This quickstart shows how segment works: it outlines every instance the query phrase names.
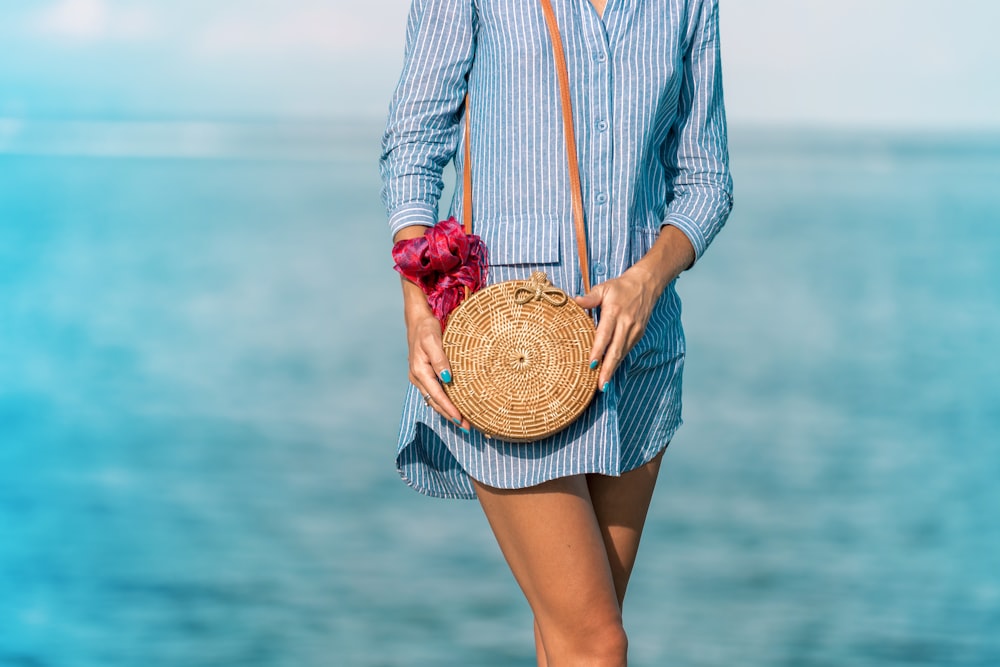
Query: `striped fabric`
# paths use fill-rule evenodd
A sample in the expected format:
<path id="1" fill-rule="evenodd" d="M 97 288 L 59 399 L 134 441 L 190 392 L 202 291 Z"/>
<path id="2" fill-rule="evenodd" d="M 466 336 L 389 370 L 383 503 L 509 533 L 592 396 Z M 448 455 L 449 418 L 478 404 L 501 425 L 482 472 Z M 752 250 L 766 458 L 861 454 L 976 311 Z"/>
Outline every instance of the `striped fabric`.
<path id="1" fill-rule="evenodd" d="M 461 144 L 465 94 L 470 92 L 471 154 L 474 200 L 473 227 L 490 249 L 490 282 L 526 277 L 536 269 L 545 270 L 556 285 L 574 294 L 583 291 L 575 245 L 556 70 L 540 4 L 531 0 L 414 0 L 408 20 L 404 68 L 390 106 L 380 165 L 390 231 L 437 222 L 443 168 L 454 159 L 459 184 L 464 168 Z M 647 252 L 664 224 L 682 229 L 700 257 L 725 222 L 732 204 L 719 54 L 717 0 L 609 0 L 602 20 L 589 0 L 552 0 L 566 49 L 583 190 L 592 280 L 597 283 L 619 275 Z M 685 347 L 677 292 L 671 283 L 656 306 L 644 336 L 616 373 L 610 392 L 600 394 L 581 419 L 563 433 L 529 445 L 512 445 L 465 434 L 428 408 L 412 385 L 406 394 L 396 463 L 403 478 L 418 491 L 440 497 L 475 497 L 468 476 L 499 488 L 523 488 L 560 476 L 590 472 L 617 475 L 643 464 L 663 449 L 680 423 L 681 377 Z M 461 219 L 461 187 L 451 202 L 450 213 Z"/>

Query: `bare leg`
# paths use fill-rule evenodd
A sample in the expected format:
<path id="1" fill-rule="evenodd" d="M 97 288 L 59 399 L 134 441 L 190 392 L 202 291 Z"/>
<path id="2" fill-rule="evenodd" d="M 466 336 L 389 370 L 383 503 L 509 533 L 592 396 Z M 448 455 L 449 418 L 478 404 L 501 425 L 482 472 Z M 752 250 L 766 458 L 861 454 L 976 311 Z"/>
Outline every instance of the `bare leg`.
<path id="1" fill-rule="evenodd" d="M 605 544 L 619 604 L 623 603 L 628 582 L 634 565 L 642 531 L 663 456 L 662 452 L 648 463 L 619 477 L 596 475 L 587 475 L 588 486 L 594 509 Z"/>
<path id="2" fill-rule="evenodd" d="M 605 540 L 594 509 L 585 476 L 578 475 L 550 481 L 528 489 L 502 490 L 475 483 L 478 497 L 502 551 L 535 616 L 539 640 L 547 667 L 626 667 L 627 640 L 621 621 L 621 613 Z"/>
<path id="3" fill-rule="evenodd" d="M 534 633 L 537 667 L 548 667 L 548 663 L 540 631 L 537 620 L 534 620 Z"/>

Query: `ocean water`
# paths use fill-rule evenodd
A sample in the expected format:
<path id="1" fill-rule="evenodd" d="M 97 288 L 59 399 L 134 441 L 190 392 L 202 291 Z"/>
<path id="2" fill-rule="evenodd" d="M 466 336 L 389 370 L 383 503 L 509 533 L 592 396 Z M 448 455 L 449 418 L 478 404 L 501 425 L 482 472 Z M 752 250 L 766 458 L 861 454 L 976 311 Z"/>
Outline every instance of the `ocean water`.
<path id="1" fill-rule="evenodd" d="M 508 666 L 532 664 L 530 614 L 475 503 L 426 499 L 401 484 L 393 465 L 398 410 L 406 378 L 400 300 L 377 190 L 378 121 L 335 130 L 187 127 L 174 142 L 171 128 L 0 127 L 0 292 L 0 665 L 28 667 L 209 666 Z M 668 450 L 625 610 L 634 666 L 779 666 L 1000 665 L 1000 141 L 995 137 L 745 130 L 732 133 L 737 208 L 701 264 L 680 280 L 689 345 L 685 384 L 685 424 Z"/>

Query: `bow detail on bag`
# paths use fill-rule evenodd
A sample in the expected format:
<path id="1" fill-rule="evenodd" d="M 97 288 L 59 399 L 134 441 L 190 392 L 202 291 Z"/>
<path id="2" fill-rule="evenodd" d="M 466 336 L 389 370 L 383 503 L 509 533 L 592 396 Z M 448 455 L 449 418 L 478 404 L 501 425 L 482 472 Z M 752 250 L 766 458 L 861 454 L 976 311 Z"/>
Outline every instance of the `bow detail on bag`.
<path id="1" fill-rule="evenodd" d="M 513 297 L 516 304 L 523 305 L 535 300 L 546 301 L 557 308 L 567 304 L 568 298 L 565 292 L 553 286 L 544 272 L 537 271 L 533 273 L 529 281 L 529 286 L 519 286 L 514 292 Z"/>
<path id="2" fill-rule="evenodd" d="M 427 229 L 422 237 L 397 242 L 392 249 L 392 256 L 396 263 L 394 267 L 403 277 L 418 285 L 427 296 L 432 312 L 441 323 L 442 329 L 446 326 L 449 314 L 465 299 L 467 289 L 470 294 L 482 288 L 486 283 L 488 267 L 487 250 L 479 236 L 465 233 L 461 225 L 452 217 Z"/>

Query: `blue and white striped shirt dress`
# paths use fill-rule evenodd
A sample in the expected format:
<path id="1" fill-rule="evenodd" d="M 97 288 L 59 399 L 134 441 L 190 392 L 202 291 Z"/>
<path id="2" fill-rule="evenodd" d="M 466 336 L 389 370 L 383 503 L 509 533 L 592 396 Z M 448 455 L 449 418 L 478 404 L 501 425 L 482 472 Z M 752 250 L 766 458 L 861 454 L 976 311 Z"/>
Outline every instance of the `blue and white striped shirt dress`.
<path id="1" fill-rule="evenodd" d="M 391 102 L 379 163 L 391 234 L 408 225 L 432 225 L 437 221 L 443 169 L 451 160 L 462 183 L 464 98 L 469 93 L 474 210 L 473 229 L 489 247 L 490 282 L 527 278 L 535 270 L 546 270 L 555 285 L 572 294 L 581 294 L 557 77 L 549 35 L 538 0 L 414 0 L 408 19 L 403 71 Z M 583 193 L 591 275 L 595 284 L 618 276 L 648 251 L 663 225 L 674 225 L 687 235 L 699 258 L 725 222 L 732 205 L 718 35 L 718 0 L 608 0 L 602 19 L 589 0 L 552 0 L 566 51 Z M 474 498 L 470 477 L 497 488 L 524 488 L 558 477 L 583 473 L 618 475 L 646 463 L 665 447 L 681 422 L 681 378 L 685 348 L 678 296 L 672 283 L 657 302 L 643 337 L 617 370 L 608 393 L 599 393 L 582 417 L 565 431 L 532 444 L 511 444 L 463 432 L 425 405 L 414 385 L 405 394 L 396 465 L 404 480 L 420 492 L 438 497 Z M 461 220 L 463 190 L 458 187 L 449 212 Z"/>

